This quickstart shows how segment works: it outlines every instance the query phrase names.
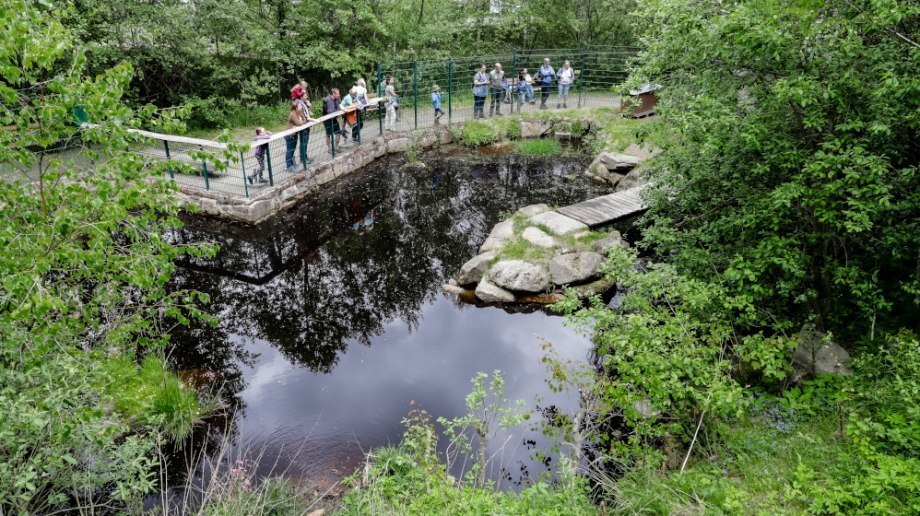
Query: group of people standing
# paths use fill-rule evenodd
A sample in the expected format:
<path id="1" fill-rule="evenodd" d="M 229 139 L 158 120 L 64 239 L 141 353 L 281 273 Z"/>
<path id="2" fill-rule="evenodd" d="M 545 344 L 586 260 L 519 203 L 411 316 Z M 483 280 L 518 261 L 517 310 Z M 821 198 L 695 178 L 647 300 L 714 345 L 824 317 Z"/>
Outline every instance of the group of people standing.
<path id="1" fill-rule="evenodd" d="M 322 101 L 322 112 L 323 116 L 340 111 L 345 111 L 341 117 L 336 116 L 324 121 L 327 149 L 331 149 L 334 141 L 335 148 L 347 147 L 350 137 L 354 145 L 360 144 L 364 118 L 364 111 L 368 103 L 366 81 L 362 78 L 358 78 L 346 96 L 342 99 L 339 88 L 332 88 L 327 96 Z M 315 120 L 312 116 L 313 106 L 309 96 L 309 84 L 305 81 L 301 81 L 291 89 L 290 110 L 288 114 L 288 128 L 300 127 Z M 284 137 L 286 146 L 285 159 L 286 170 L 291 173 L 296 171 L 298 166 L 305 170 L 311 162 L 308 156 L 308 148 L 310 136 L 310 130 L 302 130 Z M 268 143 L 257 146 L 254 153 L 257 163 L 252 175 L 246 176 L 249 183 L 264 183 L 265 159 Z M 269 140 L 272 133 L 259 126 L 255 131 L 255 142 Z M 339 118 L 343 118 L 343 126 L 339 122 Z M 299 145 L 299 157 L 297 150 Z"/>
<path id="2" fill-rule="evenodd" d="M 522 68 L 516 79 L 511 81 L 507 79 L 500 63 L 496 63 L 489 73 L 484 63 L 473 78 L 474 118 L 485 118 L 484 109 L 486 99 L 491 95 L 489 116 L 502 116 L 501 104 L 507 100 L 512 102 L 516 92 L 519 108 L 525 101 L 535 105 L 535 86 L 539 86 L 541 93 L 540 109 L 545 109 L 555 81 L 558 88 L 557 108 L 567 108 L 567 101 L 570 89 L 574 81 L 574 73 L 567 59 L 558 71 L 551 66 L 550 59 L 546 58 L 537 73 L 532 76 L 526 68 Z M 365 80 L 359 77 L 343 99 L 338 88 L 331 88 L 329 95 L 322 100 L 322 116 L 342 111 L 344 115 L 330 118 L 324 121 L 327 149 L 347 147 L 350 136 L 354 146 L 360 144 L 364 118 L 364 111 L 368 104 L 368 93 Z M 288 128 L 300 127 L 312 121 L 312 104 L 309 97 L 309 86 L 306 81 L 301 81 L 291 89 L 291 100 L 288 118 Z M 299 165 L 305 170 L 312 161 L 308 158 L 309 130 L 302 130 L 285 137 L 285 164 L 288 172 L 294 173 Z M 394 131 L 398 120 L 399 98 L 396 92 L 394 76 L 390 75 L 386 79 L 382 105 L 385 110 L 385 130 Z M 246 177 L 250 184 L 266 182 L 263 176 L 268 143 L 272 133 L 259 126 L 255 131 L 255 142 L 267 141 L 255 149 L 257 165 L 252 175 Z M 431 100 L 436 124 L 445 113 L 442 107 L 442 94 L 437 84 L 432 86 Z M 299 145 L 299 162 L 295 159 Z M 339 118 L 343 118 L 344 126 L 339 124 Z"/>
<path id="3" fill-rule="evenodd" d="M 481 65 L 479 71 L 474 75 L 472 92 L 474 97 L 474 118 L 485 118 L 484 108 L 487 97 L 491 94 L 490 109 L 489 116 L 502 116 L 501 105 L 504 99 L 509 96 L 513 102 L 513 95 L 517 93 L 519 107 L 524 105 L 525 100 L 534 105 L 534 86 L 539 85 L 541 92 L 541 98 L 540 109 L 547 109 L 547 102 L 552 92 L 554 81 L 558 87 L 558 93 L 557 108 L 567 108 L 567 101 L 570 89 L 574 81 L 574 72 L 569 61 L 564 61 L 563 66 L 557 71 L 550 65 L 550 59 L 544 58 L 543 64 L 533 77 L 526 68 L 522 68 L 515 81 L 508 81 L 500 63 L 495 63 L 493 70 L 488 72 L 485 64 Z"/>

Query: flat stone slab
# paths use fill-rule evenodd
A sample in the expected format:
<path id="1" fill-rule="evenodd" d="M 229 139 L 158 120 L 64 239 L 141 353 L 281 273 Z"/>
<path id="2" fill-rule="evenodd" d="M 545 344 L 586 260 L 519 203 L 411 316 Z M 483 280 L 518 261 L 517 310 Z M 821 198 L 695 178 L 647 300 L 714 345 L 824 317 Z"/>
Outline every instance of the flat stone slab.
<path id="1" fill-rule="evenodd" d="M 531 226 L 525 229 L 522 234 L 522 238 L 528 242 L 536 246 L 549 249 L 556 246 L 556 242 L 554 238 L 538 228 Z"/>
<path id="2" fill-rule="evenodd" d="M 556 235 L 566 235 L 572 233 L 588 230 L 588 226 L 574 219 L 556 212 L 544 212 L 531 217 L 531 222 L 536 225 L 544 225 Z"/>
<path id="3" fill-rule="evenodd" d="M 482 253 L 495 250 L 503 246 L 506 241 L 513 237 L 514 233 L 514 223 L 512 219 L 508 219 L 495 225 L 486 240 L 480 248 L 480 253 Z"/>

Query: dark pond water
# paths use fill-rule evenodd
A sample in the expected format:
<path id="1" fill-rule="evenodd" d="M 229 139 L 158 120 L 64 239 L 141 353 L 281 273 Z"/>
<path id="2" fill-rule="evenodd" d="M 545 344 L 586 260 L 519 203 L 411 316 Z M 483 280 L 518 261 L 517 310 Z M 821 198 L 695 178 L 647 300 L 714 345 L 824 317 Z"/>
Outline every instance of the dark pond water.
<path id="1" fill-rule="evenodd" d="M 588 162 L 578 157 L 525 158 L 513 155 L 471 155 L 445 148 L 423 156 L 427 170 L 407 171 L 398 158 L 387 158 L 348 178 L 296 210 L 255 228 L 193 218 L 176 238 L 188 242 L 209 241 L 221 244 L 220 255 L 209 261 L 183 261 L 174 281 L 176 287 L 197 289 L 212 296 L 209 311 L 221 319 L 218 328 L 198 327 L 175 332 L 172 359 L 178 369 L 215 373 L 235 414 L 224 426 L 210 429 L 212 436 L 225 432 L 263 454 L 262 467 L 284 469 L 290 475 L 326 485 L 351 473 L 363 460 L 363 451 L 400 440 L 408 411 L 419 406 L 435 417 L 455 417 L 465 413 L 464 400 L 476 372 L 503 371 L 508 398 L 525 400 L 530 407 L 566 406 L 575 401 L 548 392 L 540 347 L 544 340 L 553 343 L 562 357 L 579 360 L 586 358 L 591 343 L 563 325 L 563 319 L 530 307 L 501 308 L 471 306 L 441 292 L 441 285 L 469 259 L 504 213 L 537 202 L 564 205 L 605 193 L 580 175 Z M 546 444 L 537 432 L 520 429 L 494 439 L 492 449 L 499 453 L 491 477 L 513 487 L 524 472 L 532 476 L 545 469 L 528 456 Z"/>

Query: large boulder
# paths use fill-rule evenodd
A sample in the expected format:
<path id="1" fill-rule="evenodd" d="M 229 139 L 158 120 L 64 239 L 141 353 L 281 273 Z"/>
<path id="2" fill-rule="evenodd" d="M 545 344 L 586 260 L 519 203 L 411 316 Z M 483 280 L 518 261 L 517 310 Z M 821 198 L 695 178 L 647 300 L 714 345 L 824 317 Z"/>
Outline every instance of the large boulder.
<path id="1" fill-rule="evenodd" d="M 576 220 L 556 212 L 551 211 L 532 216 L 530 220 L 533 225 L 544 225 L 552 232 L 557 235 L 565 235 L 582 231 L 587 230 L 588 226 Z"/>
<path id="2" fill-rule="evenodd" d="M 823 332 L 819 331 L 812 326 L 806 324 L 798 334 L 798 344 L 793 353 L 793 359 L 794 379 L 797 380 L 802 378 L 820 374 L 850 374 L 849 364 L 850 356 L 846 350 L 831 340 L 829 336 Z"/>
<path id="3" fill-rule="evenodd" d="M 625 173 L 633 169 L 641 160 L 637 157 L 614 152 L 603 152 L 598 157 L 600 161 L 609 172 L 616 172 Z"/>
<path id="4" fill-rule="evenodd" d="M 555 285 L 565 285 L 584 282 L 588 280 L 596 278 L 600 276 L 600 269 L 604 262 L 604 257 L 597 253 L 591 252 L 581 252 L 562 255 L 554 257 L 549 263 L 550 278 Z"/>
<path id="5" fill-rule="evenodd" d="M 458 285 L 464 286 L 474 284 L 479 282 L 484 274 L 488 271 L 488 262 L 496 256 L 496 251 L 490 251 L 478 255 L 466 262 L 461 268 L 456 279 Z"/>
<path id="6" fill-rule="evenodd" d="M 624 174 L 616 172 L 610 172 L 602 162 L 602 155 L 598 155 L 588 167 L 586 174 L 588 177 L 597 181 L 608 184 L 614 187 L 618 185 L 625 176 Z"/>
<path id="7" fill-rule="evenodd" d="M 644 173 L 644 169 L 640 168 L 636 168 L 628 173 L 625 177 L 622 178 L 615 187 L 614 191 L 620 191 L 647 184 L 647 180 Z"/>
<path id="8" fill-rule="evenodd" d="M 497 286 L 516 292 L 529 292 L 533 293 L 545 291 L 550 285 L 550 278 L 544 267 L 521 260 L 502 260 L 492 266 L 489 272 L 489 277 Z"/>
<path id="9" fill-rule="evenodd" d="M 615 246 L 629 246 L 622 238 L 622 236 L 618 231 L 614 230 L 607 234 L 608 235 L 601 239 L 597 240 L 593 243 L 594 250 L 598 253 L 604 256 L 608 255 L 611 249 Z"/>
<path id="10" fill-rule="evenodd" d="M 533 245 L 540 247 L 549 249 L 555 246 L 556 242 L 554 238 L 538 228 L 529 225 L 522 233 L 522 238 Z"/>
<path id="11" fill-rule="evenodd" d="M 509 219 L 499 223 L 494 227 L 485 241 L 480 248 L 480 253 L 482 253 L 495 250 L 503 246 L 514 234 L 514 223 L 512 219 Z"/>
<path id="12" fill-rule="evenodd" d="M 502 303 L 515 301 L 515 295 L 512 293 L 495 285 L 488 277 L 483 277 L 476 287 L 475 292 L 476 296 L 481 300 L 488 303 Z"/>
<path id="13" fill-rule="evenodd" d="M 521 138 L 527 139 L 528 138 L 540 138 L 549 133 L 553 126 L 548 122 L 536 120 L 521 120 L 520 122 Z"/>

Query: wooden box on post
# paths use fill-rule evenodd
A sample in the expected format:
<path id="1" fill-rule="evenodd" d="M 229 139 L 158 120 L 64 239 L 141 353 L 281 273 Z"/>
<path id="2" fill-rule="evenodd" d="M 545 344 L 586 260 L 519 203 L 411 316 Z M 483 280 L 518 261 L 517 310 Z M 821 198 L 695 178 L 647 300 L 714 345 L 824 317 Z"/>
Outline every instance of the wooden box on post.
<path id="1" fill-rule="evenodd" d="M 653 115 L 658 99 L 655 91 L 659 89 L 661 85 L 646 83 L 636 90 L 631 90 L 629 99 L 623 103 L 622 111 L 630 113 L 633 118 L 641 118 Z"/>

